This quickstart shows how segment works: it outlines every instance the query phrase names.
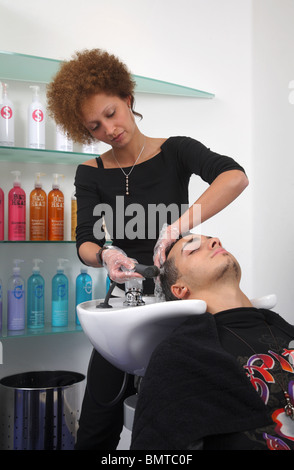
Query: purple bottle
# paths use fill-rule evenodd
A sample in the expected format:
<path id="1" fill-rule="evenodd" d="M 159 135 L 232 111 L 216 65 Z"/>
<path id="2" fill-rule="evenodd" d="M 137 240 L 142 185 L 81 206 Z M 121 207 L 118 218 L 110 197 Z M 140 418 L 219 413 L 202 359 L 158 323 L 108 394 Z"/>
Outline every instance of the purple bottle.
<path id="1" fill-rule="evenodd" d="M 7 330 L 25 330 L 25 283 L 23 279 L 20 275 L 20 270 L 19 263 L 24 261 L 17 259 L 14 262 L 13 274 L 10 278 L 8 282 L 7 301 Z"/>

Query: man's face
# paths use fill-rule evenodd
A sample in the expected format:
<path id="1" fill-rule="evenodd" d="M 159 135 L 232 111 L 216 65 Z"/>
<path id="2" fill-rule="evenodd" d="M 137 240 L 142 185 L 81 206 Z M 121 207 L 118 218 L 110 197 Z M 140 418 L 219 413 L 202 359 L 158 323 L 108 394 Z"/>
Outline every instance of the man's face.
<path id="1" fill-rule="evenodd" d="M 185 287 L 191 295 L 195 294 L 211 288 L 217 281 L 228 282 L 236 281 L 239 283 L 241 275 L 240 267 L 233 255 L 226 251 L 223 247 L 219 239 L 210 237 L 193 234 L 189 234 L 181 239 L 174 245 L 167 258 L 173 257 L 177 269 L 179 273 L 179 277 L 175 286 L 172 286 L 172 292 L 176 297 L 183 298 L 179 294 Z"/>

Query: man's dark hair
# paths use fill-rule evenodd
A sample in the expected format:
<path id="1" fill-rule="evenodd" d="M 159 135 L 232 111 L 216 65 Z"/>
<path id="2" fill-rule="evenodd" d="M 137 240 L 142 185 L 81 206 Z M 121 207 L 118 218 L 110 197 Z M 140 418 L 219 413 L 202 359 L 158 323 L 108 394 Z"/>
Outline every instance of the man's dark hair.
<path id="1" fill-rule="evenodd" d="M 165 253 L 166 257 L 166 261 L 164 263 L 162 267 L 162 271 L 160 275 L 160 280 L 162 291 L 166 301 L 180 300 L 172 294 L 171 290 L 171 286 L 176 282 L 179 277 L 179 272 L 175 264 L 174 258 L 167 259 L 168 255 L 175 244 L 181 237 L 170 245 L 167 249 Z"/>

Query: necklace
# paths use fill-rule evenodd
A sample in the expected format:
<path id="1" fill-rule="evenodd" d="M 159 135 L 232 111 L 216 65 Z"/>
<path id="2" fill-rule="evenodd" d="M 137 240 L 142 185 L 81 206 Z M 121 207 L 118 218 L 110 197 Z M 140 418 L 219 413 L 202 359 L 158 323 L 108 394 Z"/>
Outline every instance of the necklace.
<path id="1" fill-rule="evenodd" d="M 284 397 L 286 401 L 284 408 L 286 416 L 290 417 L 293 421 L 294 419 L 294 406 L 291 401 L 289 393 L 285 390 L 286 387 L 282 385 L 278 379 L 276 378 L 277 382 L 279 385 L 284 395 Z M 235 332 L 228 327 L 224 326 L 224 328 L 236 337 L 246 345 L 255 354 L 257 354 L 253 347 L 242 338 Z M 277 352 L 278 350 L 279 352 L 279 348 L 277 340 L 272 331 L 268 323 L 265 322 L 266 325 L 276 345 Z"/>
<path id="2" fill-rule="evenodd" d="M 142 154 L 145 147 L 145 140 L 142 148 L 138 156 L 129 173 L 126 173 L 119 163 L 115 156 L 113 149 L 112 147 L 112 152 L 113 156 L 117 163 L 119 167 L 123 173 L 125 177 L 126 191 L 126 195 L 129 195 L 129 177 L 131 174 L 135 166 Z"/>

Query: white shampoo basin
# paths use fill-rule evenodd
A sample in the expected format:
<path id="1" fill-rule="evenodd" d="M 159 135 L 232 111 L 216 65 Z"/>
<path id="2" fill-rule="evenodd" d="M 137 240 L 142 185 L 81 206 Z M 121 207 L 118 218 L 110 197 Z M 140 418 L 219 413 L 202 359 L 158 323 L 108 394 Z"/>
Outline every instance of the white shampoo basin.
<path id="1" fill-rule="evenodd" d="M 82 328 L 95 349 L 112 364 L 123 371 L 143 377 L 151 355 L 156 346 L 178 325 L 184 321 L 188 316 L 204 313 L 206 309 L 206 302 L 199 300 L 187 300 L 163 302 L 156 302 L 154 297 L 142 297 L 146 305 L 131 307 L 123 307 L 124 298 L 111 298 L 109 303 L 113 308 L 96 308 L 104 299 L 89 301 L 78 305 L 77 312 Z"/>
<path id="2" fill-rule="evenodd" d="M 109 303 L 113 308 L 96 308 L 104 299 L 90 301 L 77 305 L 77 312 L 82 328 L 95 349 L 106 359 L 116 367 L 126 372 L 140 376 L 144 375 L 151 355 L 156 346 L 177 326 L 189 316 L 204 313 L 206 309 L 206 302 L 199 300 L 186 300 L 163 302 L 156 302 L 155 297 L 142 297 L 146 305 L 131 307 L 123 307 L 124 297 L 118 298 L 111 298 Z M 276 295 L 268 295 L 263 297 L 257 298 L 251 300 L 254 307 L 272 309 L 277 301 Z"/>

